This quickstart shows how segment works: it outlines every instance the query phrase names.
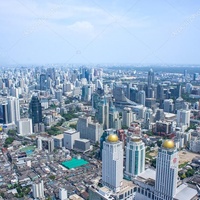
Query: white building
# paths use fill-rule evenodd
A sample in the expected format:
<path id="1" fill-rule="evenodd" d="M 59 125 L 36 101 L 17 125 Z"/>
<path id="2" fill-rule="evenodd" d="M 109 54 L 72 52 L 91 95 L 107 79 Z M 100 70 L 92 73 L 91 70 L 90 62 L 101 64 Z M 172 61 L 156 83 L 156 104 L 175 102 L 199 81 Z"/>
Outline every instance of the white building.
<path id="1" fill-rule="evenodd" d="M 17 121 L 17 130 L 19 134 L 23 136 L 32 134 L 33 133 L 32 120 L 33 119 L 27 118 L 22 118 L 24 119 L 19 119 L 21 120 Z"/>
<path id="2" fill-rule="evenodd" d="M 159 148 L 158 152 L 158 156 L 156 162 L 156 171 L 155 190 L 155 200 L 161 200 L 159 199 L 166 200 L 173 200 L 173 196 L 174 198 L 176 194 L 177 183 L 178 173 L 178 155 L 177 150 L 173 141 L 171 140 L 165 140 L 163 143 L 161 148 Z"/>
<path id="3" fill-rule="evenodd" d="M 36 199 L 44 199 L 45 195 L 44 197 L 44 184 L 42 179 L 40 182 L 37 182 L 32 185 L 33 197 Z"/>
<path id="4" fill-rule="evenodd" d="M 80 139 L 80 132 L 79 132 L 74 129 L 69 129 L 71 130 L 64 131 L 64 144 L 65 148 L 69 149 L 73 149 L 74 144 L 76 139 Z"/>
<path id="5" fill-rule="evenodd" d="M 7 98 L 8 106 L 8 117 L 9 123 L 11 123 L 16 124 L 16 123 L 20 118 L 20 112 L 19 99 L 15 97 L 9 97 Z"/>
<path id="6" fill-rule="evenodd" d="M 69 199 L 67 198 L 68 194 L 67 195 L 67 190 L 63 188 L 59 188 L 59 199 L 61 200 L 65 200 Z"/>
<path id="7" fill-rule="evenodd" d="M 177 111 L 177 125 L 180 127 L 184 125 L 187 127 L 191 126 L 190 125 L 190 110 L 181 110 L 183 109 Z"/>
<path id="8" fill-rule="evenodd" d="M 125 107 L 122 114 L 122 125 L 129 127 L 130 126 L 132 121 L 133 121 L 133 113 L 131 109 L 132 108 Z"/>
<path id="9" fill-rule="evenodd" d="M 126 167 L 125 171 L 126 175 L 130 176 L 131 177 L 137 176 L 145 171 L 145 145 L 139 137 L 132 137 L 128 142 L 126 148 Z"/>
<path id="10" fill-rule="evenodd" d="M 122 184 L 123 178 L 123 154 L 122 141 L 121 143 L 118 139 L 118 136 L 114 134 L 110 134 L 107 138 L 107 140 L 103 142 L 102 159 L 102 181 L 103 185 L 108 187 L 114 191 L 116 192 L 121 190 L 120 189 Z"/>

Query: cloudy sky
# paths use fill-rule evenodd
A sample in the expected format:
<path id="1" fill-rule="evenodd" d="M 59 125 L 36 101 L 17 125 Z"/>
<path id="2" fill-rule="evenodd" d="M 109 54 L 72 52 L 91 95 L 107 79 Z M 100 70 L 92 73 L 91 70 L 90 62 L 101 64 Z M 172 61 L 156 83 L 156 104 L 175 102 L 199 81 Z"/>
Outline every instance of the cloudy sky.
<path id="1" fill-rule="evenodd" d="M 87 64 L 110 63 L 167 64 L 200 64 L 200 1 L 198 0 L 126 0 L 40 0 L 0 0 L 0 65 L 25 64 L 82 63 Z"/>

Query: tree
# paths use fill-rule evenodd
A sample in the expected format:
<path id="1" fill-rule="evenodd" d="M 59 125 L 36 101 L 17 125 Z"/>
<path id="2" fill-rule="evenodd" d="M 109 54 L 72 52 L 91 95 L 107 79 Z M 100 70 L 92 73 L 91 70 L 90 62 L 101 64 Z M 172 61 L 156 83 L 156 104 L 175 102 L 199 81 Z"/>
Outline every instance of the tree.
<path id="1" fill-rule="evenodd" d="M 153 159 L 151 165 L 152 166 L 155 168 L 156 168 L 156 159 Z"/>
<path id="2" fill-rule="evenodd" d="M 162 143 L 162 140 L 158 140 L 157 142 L 157 146 L 160 147 L 161 147 Z"/>
<path id="3" fill-rule="evenodd" d="M 5 145 L 9 145 L 12 144 L 13 140 L 14 142 L 14 138 L 12 137 L 8 137 L 7 139 L 6 137 L 5 144 Z"/>
<path id="4" fill-rule="evenodd" d="M 1 191 L 0 196 L 3 198 L 5 198 L 5 194 L 2 192 Z"/>

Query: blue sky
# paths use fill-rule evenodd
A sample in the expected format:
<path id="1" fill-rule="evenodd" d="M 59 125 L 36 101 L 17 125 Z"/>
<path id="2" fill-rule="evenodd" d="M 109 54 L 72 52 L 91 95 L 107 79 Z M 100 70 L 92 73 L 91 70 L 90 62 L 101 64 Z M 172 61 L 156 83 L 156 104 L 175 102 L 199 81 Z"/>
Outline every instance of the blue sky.
<path id="1" fill-rule="evenodd" d="M 136 63 L 141 64 L 200 64 L 200 0 L 176 0 L 107 0 L 49 0 L 11 0 L 5 1 L 1 0 L 0 7 L 0 65 L 39 64 L 43 65 L 46 64 L 61 63 L 66 64 L 70 63 L 99 64 L 103 63 L 124 64 L 132 64 Z"/>

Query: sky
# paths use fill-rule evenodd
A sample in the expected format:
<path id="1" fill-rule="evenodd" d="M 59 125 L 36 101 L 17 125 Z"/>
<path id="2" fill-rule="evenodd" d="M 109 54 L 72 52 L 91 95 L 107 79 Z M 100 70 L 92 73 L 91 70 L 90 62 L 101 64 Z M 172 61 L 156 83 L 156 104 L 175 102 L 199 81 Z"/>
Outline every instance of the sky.
<path id="1" fill-rule="evenodd" d="M 141 65 L 148 64 L 195 64 L 200 65 L 200 0 L 194 0 L 108 0 L 24 0 L 0 0 L 0 66 L 36 64 L 40 65 L 61 63 L 66 65 L 71 63 L 90 64 L 137 64 Z"/>

